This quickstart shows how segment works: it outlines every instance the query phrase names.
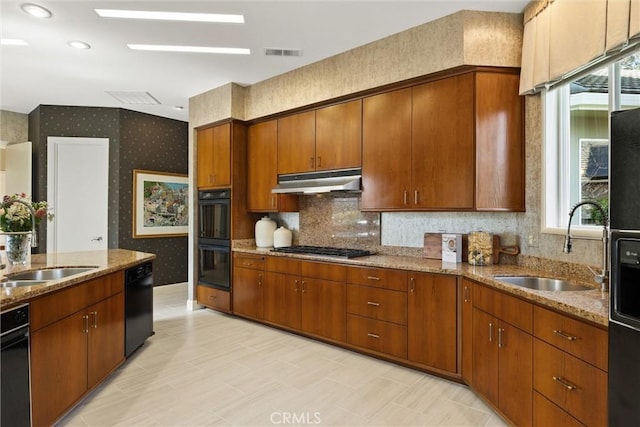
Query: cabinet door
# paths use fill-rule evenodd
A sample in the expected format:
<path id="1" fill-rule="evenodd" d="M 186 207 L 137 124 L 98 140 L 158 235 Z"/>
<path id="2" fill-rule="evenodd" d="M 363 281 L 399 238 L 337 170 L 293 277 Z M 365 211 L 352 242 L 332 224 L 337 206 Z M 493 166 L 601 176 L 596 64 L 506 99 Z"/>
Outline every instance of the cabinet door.
<path id="1" fill-rule="evenodd" d="M 197 131 L 197 187 L 207 187 L 211 185 L 211 180 L 213 172 L 213 128 L 208 128 Z"/>
<path id="2" fill-rule="evenodd" d="M 472 358 L 473 368 L 473 385 L 476 390 L 494 404 L 498 406 L 498 349 L 497 342 L 498 322 L 494 317 L 474 307 L 473 312 L 473 353 Z"/>
<path id="3" fill-rule="evenodd" d="M 474 148 L 474 74 L 467 74 L 430 82 L 413 88 L 412 133 L 412 178 L 411 201 L 415 209 L 472 209 L 474 205 Z"/>
<path id="4" fill-rule="evenodd" d="M 233 275 L 232 293 L 233 303 L 233 312 L 237 314 L 259 319 L 263 319 L 263 271 L 244 268 L 233 268 Z"/>
<path id="5" fill-rule="evenodd" d="M 524 174 L 523 97 L 518 95 L 519 78 L 517 74 L 504 74 L 488 73 L 476 73 L 476 94 L 475 101 L 476 107 L 476 210 L 495 210 L 524 211 Z"/>
<path id="6" fill-rule="evenodd" d="M 231 185 L 231 124 L 227 123 L 213 128 L 213 156 L 211 185 L 218 187 L 225 187 Z"/>
<path id="7" fill-rule="evenodd" d="M 296 173 L 314 171 L 316 162 L 315 157 L 315 111 L 310 111 L 285 117 L 277 120 L 278 124 L 278 161 L 277 166 L 278 174 Z"/>
<path id="8" fill-rule="evenodd" d="M 411 89 L 408 88 L 365 98 L 363 102 L 362 182 L 363 188 L 361 203 L 361 210 L 400 209 L 409 208 L 411 180 Z"/>
<path id="9" fill-rule="evenodd" d="M 471 282 L 466 279 L 462 279 L 462 289 L 460 298 L 461 302 L 461 335 L 462 339 L 461 344 L 461 372 L 463 380 L 469 384 L 473 384 L 473 367 L 472 363 L 473 359 L 472 353 L 473 345 L 473 296 L 472 292 L 473 286 Z"/>
<path id="10" fill-rule="evenodd" d="M 300 319 L 301 315 L 300 302 L 300 297 L 302 289 L 302 281 L 299 276 L 295 276 L 281 273 L 267 272 L 265 277 L 264 292 L 264 320 L 295 329 L 300 329 Z"/>
<path id="11" fill-rule="evenodd" d="M 88 309 L 89 321 L 88 364 L 88 388 L 92 387 L 109 374 L 118 364 L 124 360 L 124 292 L 114 296 L 94 305 Z"/>
<path id="12" fill-rule="evenodd" d="M 316 110 L 316 141 L 315 146 L 316 154 L 316 170 L 324 170 L 354 168 L 361 167 L 362 109 L 362 100 L 357 100 L 335 105 Z"/>
<path id="13" fill-rule="evenodd" d="M 499 390 L 498 407 L 516 426 L 532 426 L 533 373 L 533 337 L 527 333 L 504 322 L 500 322 L 498 333 L 499 361 Z M 474 368 L 474 379 L 476 373 Z"/>
<path id="14" fill-rule="evenodd" d="M 410 273 L 409 280 L 408 307 L 408 356 L 409 360 L 454 373 L 457 371 L 457 286 L 455 278 L 441 275 L 414 273 Z"/>
<path id="15" fill-rule="evenodd" d="M 308 278 L 304 278 L 302 284 L 302 293 L 301 302 L 302 306 L 301 329 L 306 332 L 318 335 L 342 342 L 346 341 L 346 285 L 343 283 L 317 279 Z"/>
<path id="16" fill-rule="evenodd" d="M 247 208 L 251 211 L 277 211 L 277 200 L 276 195 L 271 193 L 272 188 L 277 184 L 277 121 L 273 120 L 250 126 L 248 132 L 248 156 L 247 165 L 248 191 Z"/>
<path id="17" fill-rule="evenodd" d="M 87 365 L 88 315 L 84 312 L 79 312 L 32 333 L 31 338 L 31 370 L 32 422 L 33 426 L 50 425 L 87 391 Z"/>

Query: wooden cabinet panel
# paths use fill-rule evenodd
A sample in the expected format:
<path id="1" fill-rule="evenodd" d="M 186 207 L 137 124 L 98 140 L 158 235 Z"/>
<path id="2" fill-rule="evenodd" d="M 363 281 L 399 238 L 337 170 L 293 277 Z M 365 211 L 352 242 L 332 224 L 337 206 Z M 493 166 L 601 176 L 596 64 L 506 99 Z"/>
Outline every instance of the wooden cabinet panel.
<path id="1" fill-rule="evenodd" d="M 346 285 L 339 282 L 309 278 L 303 278 L 302 282 L 301 305 L 301 329 L 306 332 L 342 342 L 346 341 Z"/>
<path id="2" fill-rule="evenodd" d="M 209 187 L 227 187 L 231 185 L 231 123 L 227 123 L 221 125 L 197 131 L 198 154 L 197 157 L 197 165 L 198 169 L 197 173 L 198 187 L 208 188 Z"/>
<path id="3" fill-rule="evenodd" d="M 88 308 L 89 323 L 88 346 L 89 350 L 88 367 L 88 388 L 92 388 L 108 375 L 116 366 L 124 360 L 124 293 L 120 293 Z"/>
<path id="4" fill-rule="evenodd" d="M 466 279 L 462 279 L 462 291 L 460 296 L 461 304 L 461 372 L 463 380 L 469 384 L 473 384 L 473 352 L 472 354 L 473 344 L 473 283 Z"/>
<path id="5" fill-rule="evenodd" d="M 347 271 L 347 279 L 348 283 L 356 284 L 406 292 L 407 290 L 407 271 L 399 270 L 377 268 L 359 267 L 349 267 Z"/>
<path id="6" fill-rule="evenodd" d="M 266 264 L 265 259 L 267 257 L 258 255 L 238 253 L 236 251 L 233 256 L 234 267 L 255 269 L 258 270 L 263 270 Z"/>
<path id="7" fill-rule="evenodd" d="M 532 354 L 533 340 L 532 336 L 504 322 L 500 322 L 498 327 L 499 371 L 498 377 L 499 385 L 499 394 L 498 405 L 501 411 L 517 426 L 530 426 L 532 422 L 532 395 L 533 391 L 532 376 L 533 365 Z"/>
<path id="8" fill-rule="evenodd" d="M 266 270 L 269 271 L 277 272 L 294 275 L 300 275 L 301 269 L 301 261 L 298 259 L 294 259 L 286 257 L 274 256 L 266 256 Z"/>
<path id="9" fill-rule="evenodd" d="M 406 359 L 407 355 L 407 327 L 402 325 L 362 317 L 349 314 L 347 316 L 347 342 L 354 345 L 381 353 L 385 353 L 393 356 Z"/>
<path id="10" fill-rule="evenodd" d="M 361 209 L 366 210 L 405 209 L 409 207 L 409 195 L 411 184 L 411 88 L 407 88 L 369 97 L 363 100 L 362 155 L 362 182 L 363 190 L 361 200 Z"/>
<path id="11" fill-rule="evenodd" d="M 209 308 L 226 312 L 231 312 L 231 296 L 230 292 L 218 289 L 208 286 L 198 285 L 196 291 L 196 297 L 198 303 Z"/>
<path id="12" fill-rule="evenodd" d="M 597 327 L 541 307 L 535 306 L 534 311 L 534 335 L 550 344 L 583 360 L 599 368 L 604 371 L 608 371 L 608 332 Z"/>
<path id="13" fill-rule="evenodd" d="M 300 329 L 301 325 L 301 314 L 300 295 L 302 291 L 302 282 L 299 277 L 286 274 L 270 272 L 265 272 L 264 295 L 264 320 L 295 329 Z"/>
<path id="14" fill-rule="evenodd" d="M 533 382 L 536 390 L 586 425 L 601 426 L 607 425 L 607 400 L 608 378 L 605 372 L 538 339 L 535 339 L 533 353 L 535 370 Z"/>
<path id="15" fill-rule="evenodd" d="M 518 74 L 480 72 L 476 74 L 475 120 L 476 144 L 476 210 L 495 210 L 524 211 L 524 174 L 523 99 L 518 95 L 519 79 Z"/>
<path id="16" fill-rule="evenodd" d="M 403 325 L 407 325 L 407 293 L 403 292 L 389 290 L 349 284 L 347 288 L 347 312 L 349 313 L 380 320 L 387 321 Z"/>
<path id="17" fill-rule="evenodd" d="M 497 335 L 498 322 L 496 318 L 474 307 L 473 312 L 473 357 L 472 361 L 473 367 L 473 385 L 476 390 L 490 401 L 497 405 L 498 401 L 498 358 Z"/>
<path id="18" fill-rule="evenodd" d="M 196 139 L 197 143 L 197 185 L 199 188 L 211 185 L 211 177 L 213 166 L 213 153 L 214 149 L 213 142 L 213 128 L 208 128 L 206 129 L 198 130 Z"/>
<path id="19" fill-rule="evenodd" d="M 523 300 L 493 290 L 485 286 L 474 284 L 474 288 L 473 292 L 474 298 L 474 306 L 479 308 L 529 333 L 533 332 L 533 305 Z"/>
<path id="20" fill-rule="evenodd" d="M 244 268 L 233 268 L 233 286 L 232 290 L 233 306 L 233 313 L 257 319 L 263 319 L 263 271 Z"/>
<path id="21" fill-rule="evenodd" d="M 283 174 L 307 172 L 315 170 L 315 111 L 309 111 L 284 117 L 277 120 L 278 126 L 278 147 L 277 154 L 278 158 L 277 165 L 278 174 Z"/>
<path id="22" fill-rule="evenodd" d="M 584 425 L 547 399 L 536 391 L 533 392 L 533 426 L 536 427 L 562 426 L 563 427 L 584 427 Z"/>
<path id="23" fill-rule="evenodd" d="M 324 170 L 354 168 L 361 167 L 362 110 L 362 100 L 356 100 L 327 107 L 316 110 L 315 170 Z"/>
<path id="24" fill-rule="evenodd" d="M 339 282 L 343 282 L 346 281 L 348 267 L 346 266 L 330 263 L 314 262 L 302 261 L 300 265 L 300 274 L 306 278 L 316 278 Z"/>
<path id="25" fill-rule="evenodd" d="M 475 156 L 474 133 L 474 74 L 466 74 L 459 76 L 447 78 L 413 87 L 411 172 L 412 170 L 412 198 L 413 208 L 422 209 L 474 209 L 474 162 Z"/>
<path id="26" fill-rule="evenodd" d="M 458 372 L 457 365 L 457 285 L 455 277 L 431 274 L 410 272 L 409 277 L 408 308 L 408 360 L 453 373 Z"/>

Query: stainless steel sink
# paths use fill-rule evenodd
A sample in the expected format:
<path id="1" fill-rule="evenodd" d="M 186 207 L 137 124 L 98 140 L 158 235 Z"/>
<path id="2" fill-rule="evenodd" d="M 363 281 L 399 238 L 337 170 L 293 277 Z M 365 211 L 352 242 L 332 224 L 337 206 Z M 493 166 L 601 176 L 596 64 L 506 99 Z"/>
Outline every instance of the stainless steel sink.
<path id="1" fill-rule="evenodd" d="M 41 285 L 49 282 L 45 280 L 10 280 L 8 281 L 0 282 L 0 288 L 12 288 L 28 286 Z"/>
<path id="2" fill-rule="evenodd" d="M 498 281 L 535 290 L 546 291 L 578 291 L 593 290 L 593 288 L 569 282 L 562 280 L 543 277 L 527 276 L 494 276 L 493 278 Z"/>
<path id="3" fill-rule="evenodd" d="M 24 272 L 7 275 L 8 281 L 42 281 L 57 280 L 92 270 L 98 267 L 63 267 L 61 268 L 55 268 L 35 270 Z"/>

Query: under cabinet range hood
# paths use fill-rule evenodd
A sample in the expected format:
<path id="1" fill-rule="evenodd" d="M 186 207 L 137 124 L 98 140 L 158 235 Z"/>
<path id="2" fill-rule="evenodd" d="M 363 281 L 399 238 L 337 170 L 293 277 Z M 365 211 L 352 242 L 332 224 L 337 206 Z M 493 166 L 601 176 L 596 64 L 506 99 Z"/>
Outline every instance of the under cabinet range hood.
<path id="1" fill-rule="evenodd" d="M 331 192 L 336 191 L 361 192 L 361 168 L 354 169 L 347 169 L 317 172 L 313 172 L 296 174 L 283 174 L 278 176 L 278 185 L 272 189 L 272 193 L 281 194 L 314 194 Z"/>

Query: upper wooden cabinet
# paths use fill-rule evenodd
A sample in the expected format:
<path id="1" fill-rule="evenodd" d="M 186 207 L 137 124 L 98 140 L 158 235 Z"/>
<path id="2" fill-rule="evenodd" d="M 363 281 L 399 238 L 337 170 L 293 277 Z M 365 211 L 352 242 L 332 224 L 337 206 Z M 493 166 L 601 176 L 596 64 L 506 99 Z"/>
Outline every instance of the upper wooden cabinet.
<path id="1" fill-rule="evenodd" d="M 227 187 L 231 185 L 231 123 L 227 123 L 221 125 L 197 131 L 197 145 L 198 149 L 197 162 L 197 184 L 199 188 Z"/>
<path id="2" fill-rule="evenodd" d="M 293 195 L 275 194 L 271 192 L 277 183 L 278 124 L 276 120 L 273 120 L 252 125 L 248 129 L 247 165 L 247 210 L 254 212 L 298 211 L 298 197 Z"/>
<path id="3" fill-rule="evenodd" d="M 278 147 L 277 154 L 277 174 L 297 173 L 352 168 L 361 167 L 361 130 L 362 102 L 360 99 L 288 116 L 277 120 L 278 125 L 277 134 Z"/>
<path id="4" fill-rule="evenodd" d="M 415 86 L 365 98 L 363 102 L 363 155 L 362 159 L 363 179 L 362 210 L 489 210 L 524 211 L 524 156 L 522 108 L 522 99 L 518 94 L 518 74 L 492 70 L 471 72 L 443 78 Z"/>

